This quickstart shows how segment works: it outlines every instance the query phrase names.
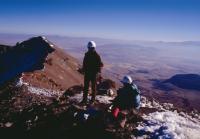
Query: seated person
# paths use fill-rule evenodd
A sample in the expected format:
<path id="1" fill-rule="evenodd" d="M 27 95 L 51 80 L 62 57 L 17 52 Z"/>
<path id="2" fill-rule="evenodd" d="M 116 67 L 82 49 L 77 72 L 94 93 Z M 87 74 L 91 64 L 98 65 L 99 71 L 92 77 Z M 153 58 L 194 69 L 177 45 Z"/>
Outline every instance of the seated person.
<path id="1" fill-rule="evenodd" d="M 117 91 L 118 95 L 117 96 L 114 100 L 113 103 L 113 107 L 114 109 L 117 108 L 120 110 L 128 110 L 133 108 L 138 110 L 140 106 L 140 92 L 135 84 L 133 84 L 132 78 L 129 76 L 125 76 L 121 82 L 123 83 L 123 87 L 121 88 Z"/>

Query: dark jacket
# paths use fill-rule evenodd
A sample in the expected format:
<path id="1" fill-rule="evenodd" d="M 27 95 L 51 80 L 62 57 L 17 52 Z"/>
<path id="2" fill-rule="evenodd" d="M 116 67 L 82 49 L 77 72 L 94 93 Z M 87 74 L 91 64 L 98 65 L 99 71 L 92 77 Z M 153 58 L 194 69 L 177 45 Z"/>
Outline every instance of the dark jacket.
<path id="1" fill-rule="evenodd" d="M 138 107 L 139 109 L 140 101 L 140 92 L 136 85 L 135 84 L 131 84 L 131 85 L 124 86 L 124 87 L 119 89 L 117 92 L 118 94 L 116 98 L 115 98 L 113 103 L 115 107 L 119 107 L 121 109 L 125 109 L 136 108 Z"/>
<path id="2" fill-rule="evenodd" d="M 96 74 L 101 71 L 101 67 L 103 67 L 103 64 L 99 55 L 96 51 L 90 51 L 86 52 L 84 57 L 83 64 L 83 72 L 86 74 L 91 73 Z"/>

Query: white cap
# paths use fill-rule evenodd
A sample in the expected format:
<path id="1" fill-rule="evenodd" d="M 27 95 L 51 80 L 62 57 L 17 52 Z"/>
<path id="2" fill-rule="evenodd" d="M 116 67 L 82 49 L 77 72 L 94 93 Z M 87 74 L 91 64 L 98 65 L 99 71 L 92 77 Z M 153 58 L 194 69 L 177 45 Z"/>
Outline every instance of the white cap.
<path id="1" fill-rule="evenodd" d="M 120 81 L 123 83 L 131 84 L 132 82 L 132 78 L 130 76 L 126 75 L 127 76 L 124 76 L 123 80 Z"/>
<path id="2" fill-rule="evenodd" d="M 96 48 L 96 43 L 94 41 L 90 41 L 90 43 L 89 41 L 87 47 L 90 48 Z"/>

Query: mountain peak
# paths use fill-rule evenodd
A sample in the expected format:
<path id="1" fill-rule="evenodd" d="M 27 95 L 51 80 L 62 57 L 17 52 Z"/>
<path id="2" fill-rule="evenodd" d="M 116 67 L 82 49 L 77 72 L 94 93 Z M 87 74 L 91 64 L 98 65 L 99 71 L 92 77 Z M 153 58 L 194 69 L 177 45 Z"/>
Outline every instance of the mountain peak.
<path id="1" fill-rule="evenodd" d="M 2 46 L 3 51 L 0 56 L 0 64 L 3 68 L 0 69 L 0 74 L 1 78 L 0 81 L 0 85 L 4 84 L 8 81 L 19 76 L 23 73 L 27 82 L 31 81 L 31 84 L 42 87 L 52 88 L 52 81 L 57 81 L 60 85 L 54 85 L 57 89 L 62 88 L 68 87 L 78 82 L 79 83 L 81 82 L 82 78 L 77 71 L 78 66 L 78 62 L 74 58 L 67 54 L 57 47 L 43 36 L 39 36 L 37 37 L 33 37 L 29 39 L 19 43 L 18 41 L 14 47 L 8 46 Z M 43 80 L 38 80 L 38 78 L 44 78 L 43 75 L 47 79 L 44 84 Z M 71 78 L 71 79 L 67 81 L 65 80 Z M 33 75 L 35 78 L 37 79 L 33 79 Z M 61 83 L 64 82 L 65 84 Z"/>
<path id="2" fill-rule="evenodd" d="M 39 36 L 37 37 L 33 37 L 20 43 L 17 43 L 16 46 L 19 47 L 34 48 L 38 47 L 37 48 L 42 46 L 47 48 L 51 51 L 53 51 L 54 47 L 53 43 L 52 43 L 46 39 L 47 38 L 43 36 Z"/>

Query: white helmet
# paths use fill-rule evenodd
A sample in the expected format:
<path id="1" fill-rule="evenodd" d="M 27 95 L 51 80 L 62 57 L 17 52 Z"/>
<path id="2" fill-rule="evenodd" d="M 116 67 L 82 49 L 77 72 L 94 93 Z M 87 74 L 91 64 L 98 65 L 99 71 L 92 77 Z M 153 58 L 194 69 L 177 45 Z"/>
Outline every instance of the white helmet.
<path id="1" fill-rule="evenodd" d="M 133 80 L 132 79 L 130 76 L 126 75 L 127 76 L 124 76 L 123 80 L 120 81 L 123 83 L 131 84 Z"/>
<path id="2" fill-rule="evenodd" d="M 87 47 L 90 48 L 96 48 L 96 43 L 94 41 L 90 41 L 90 43 L 89 41 Z"/>

